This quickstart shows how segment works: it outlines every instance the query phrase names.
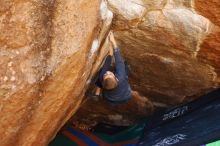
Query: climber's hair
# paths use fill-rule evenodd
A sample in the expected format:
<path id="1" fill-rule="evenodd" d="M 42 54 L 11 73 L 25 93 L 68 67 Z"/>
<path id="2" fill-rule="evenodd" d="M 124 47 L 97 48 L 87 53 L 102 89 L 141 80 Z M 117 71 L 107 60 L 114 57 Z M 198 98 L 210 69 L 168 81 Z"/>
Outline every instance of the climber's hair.
<path id="1" fill-rule="evenodd" d="M 104 89 L 109 90 L 111 90 L 117 87 L 118 83 L 116 77 L 109 77 L 105 79 L 104 78 L 102 84 Z"/>

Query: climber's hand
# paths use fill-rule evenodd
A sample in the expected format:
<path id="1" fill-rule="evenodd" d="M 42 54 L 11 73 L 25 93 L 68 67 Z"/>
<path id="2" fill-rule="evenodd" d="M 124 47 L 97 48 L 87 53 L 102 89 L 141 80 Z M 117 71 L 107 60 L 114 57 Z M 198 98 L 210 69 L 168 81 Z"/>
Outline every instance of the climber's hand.
<path id="1" fill-rule="evenodd" d="M 113 32 L 110 32 L 109 37 L 110 40 L 113 45 L 114 48 L 117 48 L 117 44 L 115 40 Z"/>

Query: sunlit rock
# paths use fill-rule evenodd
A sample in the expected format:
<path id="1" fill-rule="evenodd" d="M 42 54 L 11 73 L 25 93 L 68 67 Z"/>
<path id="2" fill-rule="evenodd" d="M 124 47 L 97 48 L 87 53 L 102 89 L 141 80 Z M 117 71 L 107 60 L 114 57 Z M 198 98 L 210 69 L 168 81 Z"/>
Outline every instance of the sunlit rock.
<path id="1" fill-rule="evenodd" d="M 181 0 L 175 1 L 171 0 L 151 1 L 129 0 L 123 3 L 120 3 L 115 0 L 109 0 L 109 6 L 116 16 L 113 23 L 116 36 L 123 54 L 125 58 L 131 66 L 130 82 L 133 89 L 148 97 L 153 101 L 156 106 L 159 103 L 170 105 L 180 103 L 186 100 L 191 100 L 189 97 L 198 95 L 219 85 L 219 79 L 216 71 L 218 68 L 208 61 L 208 57 L 203 57 L 209 54 L 205 52 L 201 57 L 200 53 L 204 39 L 213 31 L 213 24 L 209 19 L 197 13 L 196 12 L 193 7 L 193 1 L 187 1 Z M 134 26 L 129 24 L 131 16 L 133 16 L 131 20 L 137 20 Z M 218 54 L 216 50 L 215 61 L 219 61 Z M 128 2 L 130 8 L 136 12 L 133 12 L 127 9 Z M 117 22 L 123 22 L 128 25 L 120 25 L 124 23 L 117 24 Z M 215 40 L 214 44 L 219 44 L 219 40 Z M 208 48 L 212 50 L 206 51 L 211 53 L 213 48 Z M 132 14 L 140 13 L 138 15 L 132 15 Z M 215 51 L 218 47 L 214 47 Z M 210 8 L 207 3 L 206 6 Z"/>
<path id="2" fill-rule="evenodd" d="M 62 126 L 78 108 L 81 102 L 84 93 L 88 85 L 88 81 L 94 76 L 101 64 L 109 49 L 100 50 L 103 42 L 111 25 L 112 14 L 106 7 L 101 9 L 101 0 L 96 0 L 91 3 L 87 0 L 79 1 L 55 0 L 32 0 L 28 1 L 24 0 L 14 1 L 2 0 L 0 8 L 0 78 L 0 114 L 1 118 L 0 123 L 0 146 L 8 146 L 17 145 L 26 146 L 47 145 L 52 138 Z M 92 73 L 93 68 L 97 68 Z"/>

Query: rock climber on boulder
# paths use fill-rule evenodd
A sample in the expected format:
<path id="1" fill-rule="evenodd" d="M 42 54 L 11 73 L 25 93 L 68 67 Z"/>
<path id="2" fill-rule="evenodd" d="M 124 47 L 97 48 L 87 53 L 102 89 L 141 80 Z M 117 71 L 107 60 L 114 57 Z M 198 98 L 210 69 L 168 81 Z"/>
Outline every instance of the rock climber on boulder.
<path id="1" fill-rule="evenodd" d="M 118 47 L 113 34 L 114 33 L 110 32 L 109 39 L 113 46 L 113 49 L 110 49 L 110 52 L 106 59 L 104 64 L 99 73 L 98 80 L 97 78 L 96 84 L 97 88 L 95 94 L 96 96 L 100 96 L 101 90 L 102 92 L 102 94 L 103 98 L 112 103 L 118 104 L 122 103 L 126 103 L 131 97 L 131 90 L 130 86 L 128 82 L 128 70 L 127 66 L 125 66 L 124 62 L 121 57 L 120 54 Z M 115 59 L 115 66 L 113 71 L 110 71 L 110 70 L 112 59 L 113 55 Z"/>

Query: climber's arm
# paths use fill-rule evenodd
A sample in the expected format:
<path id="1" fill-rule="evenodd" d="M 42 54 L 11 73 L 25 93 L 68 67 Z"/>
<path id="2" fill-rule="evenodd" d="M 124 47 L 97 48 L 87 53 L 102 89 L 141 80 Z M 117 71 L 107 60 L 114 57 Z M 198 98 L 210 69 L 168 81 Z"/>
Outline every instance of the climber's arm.
<path id="1" fill-rule="evenodd" d="M 115 48 L 114 51 L 115 62 L 116 72 L 116 76 L 119 81 L 119 82 L 125 79 L 127 75 L 126 74 L 125 67 L 124 63 L 122 59 L 118 48 Z"/>
<path id="2" fill-rule="evenodd" d="M 112 60 L 112 56 L 110 55 L 108 55 L 102 68 L 99 74 L 99 78 L 98 78 L 100 83 L 102 83 L 103 77 L 105 73 L 109 70 Z"/>
<path id="3" fill-rule="evenodd" d="M 102 83 L 104 74 L 109 70 L 109 69 L 112 61 L 113 51 L 110 47 L 109 54 L 106 59 L 103 66 L 102 67 L 99 72 L 97 81 L 95 82 L 97 83 L 95 83 L 98 88 L 102 88 Z"/>
<path id="4" fill-rule="evenodd" d="M 113 33 L 111 31 L 110 36 L 110 40 L 112 43 L 114 48 L 114 52 L 115 62 L 116 72 L 115 74 L 117 78 L 119 81 L 119 82 L 126 78 L 125 66 L 120 54 L 119 50 L 117 46 L 117 44 L 114 37 Z"/>

